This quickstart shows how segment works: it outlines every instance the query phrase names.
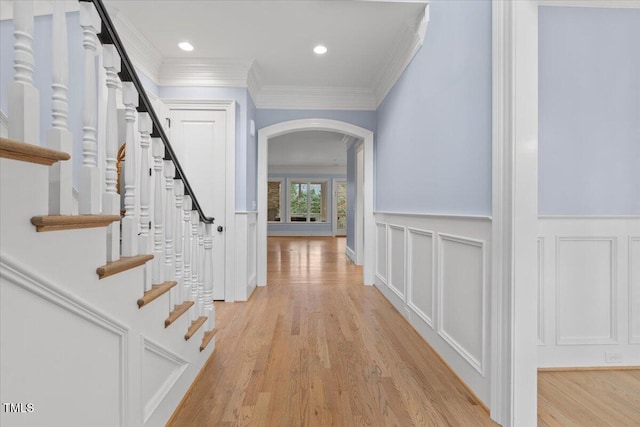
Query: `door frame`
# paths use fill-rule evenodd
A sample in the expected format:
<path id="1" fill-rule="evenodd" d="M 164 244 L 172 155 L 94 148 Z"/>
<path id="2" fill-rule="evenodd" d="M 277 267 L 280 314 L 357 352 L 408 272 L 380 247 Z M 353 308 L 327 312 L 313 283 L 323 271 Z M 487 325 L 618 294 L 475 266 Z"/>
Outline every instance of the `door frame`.
<path id="1" fill-rule="evenodd" d="M 337 233 L 338 231 L 337 225 L 338 219 L 337 207 L 338 203 L 337 193 L 338 183 L 344 183 L 345 187 L 347 184 L 347 179 L 337 178 L 332 179 L 332 224 L 332 233 L 334 237 L 338 235 Z M 346 234 L 346 227 L 345 229 L 345 236 Z"/>
<path id="2" fill-rule="evenodd" d="M 226 220 L 224 226 L 225 247 L 224 251 L 225 261 L 225 270 L 224 301 L 231 302 L 235 301 L 235 287 L 234 283 L 235 273 L 234 257 L 235 249 L 235 241 L 236 165 L 236 100 L 198 100 L 176 99 L 162 99 L 169 112 L 173 109 L 183 109 L 218 111 L 224 111 L 226 124 L 225 165 L 225 210 Z M 188 180 L 188 171 L 185 172 Z"/>
<path id="3" fill-rule="evenodd" d="M 279 123 L 258 130 L 258 170 L 257 174 L 258 186 L 257 241 L 257 286 L 265 286 L 267 281 L 267 189 L 268 167 L 268 143 L 270 138 L 297 131 L 314 130 L 322 130 L 338 132 L 364 140 L 364 246 L 363 281 L 365 285 L 373 285 L 374 279 L 375 222 L 373 213 L 374 181 L 373 131 L 345 122 L 328 119 L 315 118 L 288 121 Z"/>

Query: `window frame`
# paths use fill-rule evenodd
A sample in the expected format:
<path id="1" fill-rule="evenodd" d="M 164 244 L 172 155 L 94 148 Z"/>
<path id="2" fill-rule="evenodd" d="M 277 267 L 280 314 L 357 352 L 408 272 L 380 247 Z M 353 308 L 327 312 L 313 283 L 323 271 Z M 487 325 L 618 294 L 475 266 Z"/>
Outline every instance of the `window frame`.
<path id="1" fill-rule="evenodd" d="M 266 221 L 270 224 L 281 224 L 286 223 L 284 213 L 288 209 L 283 209 L 283 205 L 287 204 L 287 199 L 284 198 L 284 187 L 286 184 L 286 180 L 281 177 L 279 178 L 268 178 L 267 183 L 267 197 L 268 199 L 268 184 L 271 182 L 280 182 L 279 201 L 280 201 L 279 206 L 279 210 L 278 215 L 281 221 Z M 269 208 L 267 199 L 267 218 L 268 220 L 268 210 Z"/>
<path id="2" fill-rule="evenodd" d="M 329 224 L 333 221 L 328 217 L 331 213 L 329 205 L 331 201 L 329 198 L 329 194 L 332 190 L 331 181 L 329 178 L 297 178 L 293 177 L 286 180 L 286 212 L 287 214 L 286 219 L 288 224 Z M 291 202 L 291 185 L 295 183 L 307 184 L 307 200 L 306 221 L 292 221 Z M 310 200 L 308 191 L 310 184 L 317 184 L 324 185 L 325 190 L 321 196 L 324 199 L 322 204 L 325 208 L 324 217 L 324 221 L 311 221 L 310 219 L 312 215 L 310 205 Z"/>

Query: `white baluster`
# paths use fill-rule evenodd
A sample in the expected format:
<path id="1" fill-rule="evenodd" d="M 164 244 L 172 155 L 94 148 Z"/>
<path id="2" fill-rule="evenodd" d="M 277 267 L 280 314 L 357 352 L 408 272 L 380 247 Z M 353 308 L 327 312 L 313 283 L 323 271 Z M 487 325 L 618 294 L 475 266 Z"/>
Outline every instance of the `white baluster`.
<path id="1" fill-rule="evenodd" d="M 138 237 L 138 249 L 139 253 L 144 254 L 149 253 L 150 231 L 150 192 L 151 182 L 149 162 L 149 151 L 151 140 L 150 135 L 153 129 L 151 118 L 147 112 L 138 113 L 138 130 L 140 134 L 141 159 L 140 164 L 140 178 L 139 182 L 140 194 L 140 233 Z"/>
<path id="2" fill-rule="evenodd" d="M 19 1 L 14 3 L 14 35 L 15 39 L 14 50 L 14 81 L 9 84 L 7 94 L 9 122 L 8 137 L 15 140 L 38 145 L 40 137 L 39 129 L 39 92 L 33 84 L 34 59 L 32 46 L 33 42 L 33 32 L 34 14 L 32 1 Z"/>
<path id="3" fill-rule="evenodd" d="M 122 82 L 123 102 L 126 108 L 125 112 L 126 130 L 126 138 L 124 176 L 125 193 L 124 200 L 125 216 L 122 221 L 122 255 L 126 257 L 138 255 L 138 233 L 139 225 L 136 219 L 136 188 L 135 183 L 136 177 L 135 134 L 134 125 L 136 118 L 136 108 L 138 105 L 138 94 L 132 82 Z"/>
<path id="4" fill-rule="evenodd" d="M 175 207 L 174 218 L 175 226 L 174 230 L 175 262 L 175 280 L 177 283 L 176 288 L 176 304 L 180 304 L 184 303 L 183 286 L 183 208 L 182 207 L 183 203 L 184 183 L 179 179 L 174 179 L 174 185 Z"/>
<path id="5" fill-rule="evenodd" d="M 207 325 L 206 330 L 209 331 L 213 330 L 215 326 L 215 308 L 213 304 L 213 233 L 213 224 L 205 224 L 204 249 L 204 315 L 207 316 Z"/>
<path id="6" fill-rule="evenodd" d="M 101 187 L 99 182 L 100 174 L 97 165 L 97 92 L 95 58 L 99 44 L 97 37 L 101 24 L 100 18 L 93 4 L 88 2 L 80 2 L 80 24 L 83 30 L 84 64 L 83 111 L 83 141 L 82 145 L 83 159 L 79 177 L 79 214 L 100 214 Z"/>
<path id="7" fill-rule="evenodd" d="M 53 95 L 52 100 L 52 115 L 53 119 L 52 128 L 47 131 L 47 144 L 49 148 L 71 154 L 73 150 L 73 137 L 68 128 L 68 105 L 67 94 L 68 72 L 68 59 L 65 4 L 61 2 L 53 2 L 54 10 L 52 26 L 52 82 Z M 65 162 L 58 162 L 51 166 L 49 170 L 49 215 L 72 215 L 72 161 Z"/>
<path id="8" fill-rule="evenodd" d="M 175 203 L 173 195 L 173 185 L 175 170 L 175 166 L 171 160 L 164 160 L 165 192 L 164 222 L 165 226 L 165 270 L 164 274 L 165 281 L 169 281 L 174 280 L 175 274 L 173 238 L 174 221 L 173 216 L 175 209 Z M 172 288 L 172 295 L 175 288 Z"/>
<path id="9" fill-rule="evenodd" d="M 198 232 L 199 216 L 197 210 L 191 210 L 191 239 L 190 237 L 191 244 L 191 295 L 190 299 L 197 304 L 191 312 L 191 321 L 195 320 L 199 315 L 199 311 L 197 306 L 198 300 L 198 248 Z"/>
<path id="10" fill-rule="evenodd" d="M 190 300 L 191 292 L 191 215 L 192 203 L 191 198 L 188 194 L 183 197 L 183 267 L 183 279 L 182 300 L 185 301 Z"/>
<path id="11" fill-rule="evenodd" d="M 114 45 L 105 45 L 103 49 L 103 64 L 106 71 L 106 83 L 108 90 L 106 116 L 106 137 L 105 144 L 106 148 L 105 189 L 103 196 L 103 214 L 120 215 L 121 207 L 121 201 L 117 189 L 117 171 L 116 166 L 118 146 L 118 117 L 116 102 L 116 90 L 118 86 L 118 74 L 121 69 L 121 62 L 120 57 Z M 107 261 L 112 262 L 118 260 L 120 256 L 120 222 L 116 222 L 109 225 L 107 229 Z M 59 4 L 64 6 L 64 2 L 55 2 Z"/>
<path id="12" fill-rule="evenodd" d="M 204 267 L 205 263 L 204 258 L 204 223 L 200 222 L 198 225 L 198 298 L 197 302 L 198 308 L 198 315 L 203 317 L 204 313 L 204 307 L 205 303 L 204 294 Z"/>
<path id="13" fill-rule="evenodd" d="M 163 175 L 163 160 L 165 149 L 162 140 L 158 138 L 152 138 L 152 152 L 154 160 L 154 206 L 153 211 L 154 241 L 152 278 L 153 284 L 159 284 L 164 282 L 164 247 L 163 224 L 163 205 L 162 201 L 163 189 L 162 183 Z"/>

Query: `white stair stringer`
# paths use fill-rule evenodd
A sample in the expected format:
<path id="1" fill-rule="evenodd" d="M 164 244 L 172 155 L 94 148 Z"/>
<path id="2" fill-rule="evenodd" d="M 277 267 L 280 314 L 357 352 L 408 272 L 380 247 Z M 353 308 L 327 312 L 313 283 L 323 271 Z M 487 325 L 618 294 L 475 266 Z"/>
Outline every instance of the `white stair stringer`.
<path id="1" fill-rule="evenodd" d="M 0 204 L 3 208 L 0 218 L 0 312 L 2 316 L 1 401 L 30 403 L 30 399 L 39 399 L 32 414 L 0 414 L 0 425 L 101 425 L 160 426 L 166 423 L 215 347 L 213 340 L 202 353 L 199 349 L 205 331 L 203 325 L 188 342 L 183 339 L 189 325 L 189 312 L 185 313 L 166 329 L 163 324 L 173 307 L 169 307 L 169 292 L 141 308 L 135 303 L 143 294 L 144 267 L 140 266 L 99 280 L 95 269 L 106 262 L 106 227 L 37 233 L 30 217 L 47 214 L 48 188 L 48 167 L 0 158 Z M 145 340 L 185 363 L 177 372 L 171 369 L 156 373 L 167 378 L 159 381 L 162 390 L 149 394 L 156 400 L 143 402 L 143 344 Z M 73 417 L 69 413 L 69 402 L 73 402 Z"/>

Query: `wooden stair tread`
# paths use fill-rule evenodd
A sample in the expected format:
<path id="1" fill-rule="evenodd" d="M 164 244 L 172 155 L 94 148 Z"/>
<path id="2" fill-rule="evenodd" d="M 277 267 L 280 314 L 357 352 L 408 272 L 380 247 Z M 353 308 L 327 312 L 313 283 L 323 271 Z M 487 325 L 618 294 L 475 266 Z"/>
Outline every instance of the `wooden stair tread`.
<path id="1" fill-rule="evenodd" d="M 165 328 L 166 328 L 176 321 L 181 315 L 188 311 L 189 308 L 194 305 L 194 301 L 185 301 L 184 303 L 175 306 L 173 311 L 171 312 L 169 316 L 165 321 Z"/>
<path id="2" fill-rule="evenodd" d="M 202 342 L 200 346 L 200 351 L 202 352 L 207 346 L 213 338 L 217 332 L 216 328 L 212 329 L 214 330 L 209 331 L 204 334 Z"/>
<path id="3" fill-rule="evenodd" d="M 206 322 L 207 318 L 206 316 L 200 316 L 199 318 L 193 321 L 188 329 L 187 333 L 185 335 L 185 340 L 189 340 L 204 323 Z"/>
<path id="4" fill-rule="evenodd" d="M 56 162 L 70 159 L 70 154 L 35 145 L 0 137 L 0 157 L 21 161 L 50 166 Z"/>
<path id="5" fill-rule="evenodd" d="M 145 292 L 143 296 L 137 300 L 138 307 L 140 308 L 148 304 L 170 290 L 172 287 L 176 286 L 177 282 L 175 281 L 167 281 L 161 284 L 152 285 L 152 289 Z"/>
<path id="6" fill-rule="evenodd" d="M 101 227 L 107 226 L 113 222 L 118 221 L 122 218 L 118 215 L 50 215 L 48 216 L 35 216 L 31 218 L 31 223 L 35 226 L 38 232 L 77 229 Z"/>
<path id="7" fill-rule="evenodd" d="M 152 255 L 136 255 L 138 256 L 126 257 L 121 257 L 119 260 L 111 262 L 97 268 L 96 271 L 100 279 L 137 267 L 144 264 L 155 257 Z"/>

